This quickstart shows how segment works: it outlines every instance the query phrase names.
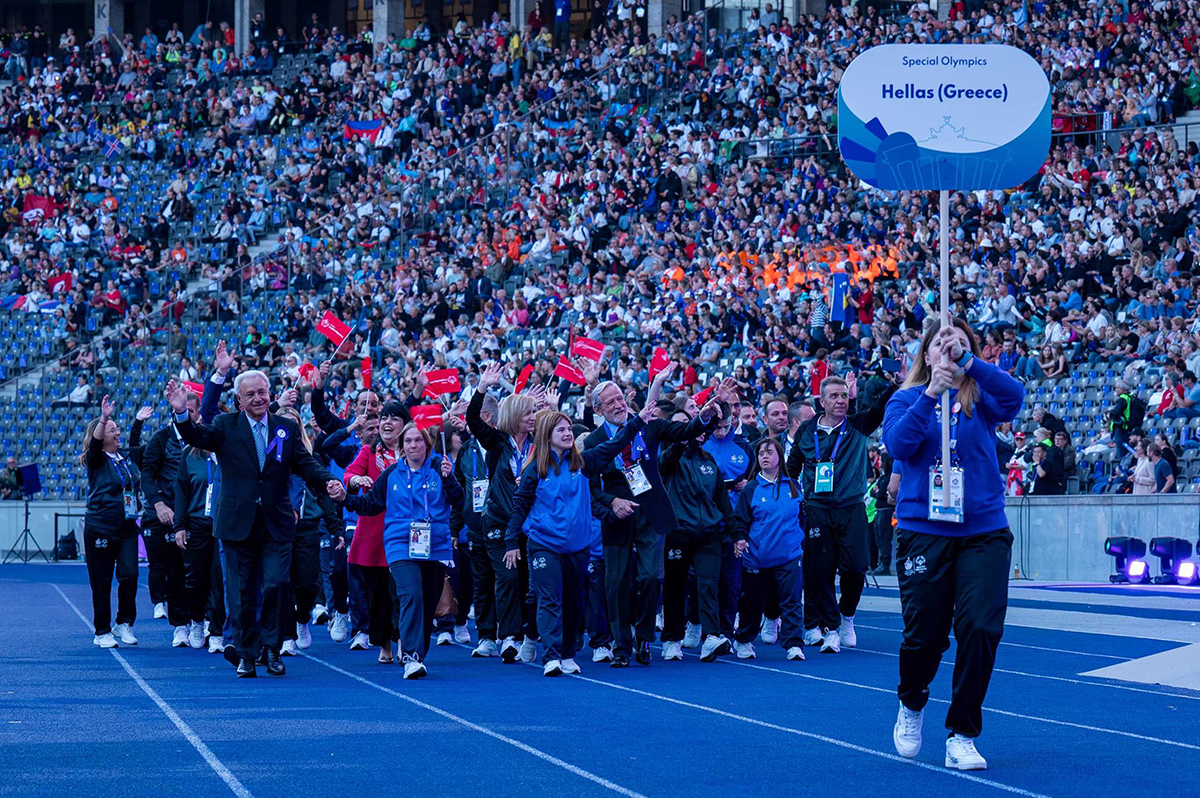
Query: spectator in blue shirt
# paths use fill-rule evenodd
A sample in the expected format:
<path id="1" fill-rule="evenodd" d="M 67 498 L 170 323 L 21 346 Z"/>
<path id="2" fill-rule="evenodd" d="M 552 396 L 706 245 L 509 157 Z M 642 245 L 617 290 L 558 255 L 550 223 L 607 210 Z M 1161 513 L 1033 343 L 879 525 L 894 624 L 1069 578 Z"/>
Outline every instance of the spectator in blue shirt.
<path id="1" fill-rule="evenodd" d="M 1157 444 L 1151 444 L 1146 448 L 1152 464 L 1155 483 L 1155 493 L 1176 493 L 1176 477 L 1170 464 L 1162 455 L 1162 448 Z"/>

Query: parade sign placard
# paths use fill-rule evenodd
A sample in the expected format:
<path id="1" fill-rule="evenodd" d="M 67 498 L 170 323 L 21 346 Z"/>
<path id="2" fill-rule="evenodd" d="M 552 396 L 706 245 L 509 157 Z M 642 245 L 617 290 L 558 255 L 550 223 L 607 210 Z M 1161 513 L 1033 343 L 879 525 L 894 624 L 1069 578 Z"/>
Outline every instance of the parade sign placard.
<path id="1" fill-rule="evenodd" d="M 850 169 L 866 183 L 887 190 L 977 190 L 1013 188 L 1025 182 L 1043 165 L 1050 145 L 1052 104 L 1048 79 L 1039 64 L 1025 52 L 1007 45 L 881 45 L 862 52 L 845 70 L 839 88 L 838 124 L 839 150 Z"/>

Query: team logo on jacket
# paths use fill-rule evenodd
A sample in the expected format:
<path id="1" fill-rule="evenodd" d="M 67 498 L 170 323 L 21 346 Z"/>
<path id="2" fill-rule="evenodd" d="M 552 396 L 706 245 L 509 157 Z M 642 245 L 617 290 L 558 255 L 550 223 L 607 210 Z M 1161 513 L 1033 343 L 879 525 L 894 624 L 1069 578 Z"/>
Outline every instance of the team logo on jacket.
<path id="1" fill-rule="evenodd" d="M 682 549 L 672 549 L 667 552 L 667 560 L 682 560 Z"/>
<path id="2" fill-rule="evenodd" d="M 702 474 L 711 476 L 714 472 L 713 467 L 705 464 L 700 466 L 700 470 Z"/>
<path id="3" fill-rule="evenodd" d="M 911 558 L 906 559 L 904 566 L 905 575 L 911 575 L 915 573 L 925 573 L 927 569 L 924 556 L 918 556 L 915 561 Z"/>
<path id="4" fill-rule="evenodd" d="M 487 532 L 487 540 L 499 540 L 503 531 L 498 529 Z"/>
<path id="5" fill-rule="evenodd" d="M 532 559 L 530 563 L 530 569 L 537 570 L 548 568 L 548 564 L 546 558 L 542 557 Z"/>
<path id="6" fill-rule="evenodd" d="M 808 530 L 807 535 L 808 539 L 815 539 L 820 537 L 820 531 L 819 527 L 813 527 Z"/>

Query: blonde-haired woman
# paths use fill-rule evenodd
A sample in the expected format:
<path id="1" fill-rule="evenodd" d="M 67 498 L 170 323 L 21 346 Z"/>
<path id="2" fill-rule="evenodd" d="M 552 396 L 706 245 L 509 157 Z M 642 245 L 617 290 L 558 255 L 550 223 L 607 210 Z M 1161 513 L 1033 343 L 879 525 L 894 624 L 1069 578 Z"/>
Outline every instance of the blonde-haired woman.
<path id="1" fill-rule="evenodd" d="M 112 418 L 114 407 L 107 394 L 101 402 L 101 415 L 87 425 L 78 462 L 87 469 L 88 481 L 87 504 L 84 519 L 84 544 L 87 568 L 93 603 L 94 645 L 104 648 L 138 644 L 131 630 L 136 618 L 136 596 L 138 581 L 138 518 L 142 510 L 140 471 L 130 458 L 121 454 L 121 428 Z M 118 604 L 115 627 L 113 626 L 110 593 L 115 569 L 118 586 Z"/>
<path id="2" fill-rule="evenodd" d="M 292 548 L 291 571 L 293 623 L 284 623 L 284 639 L 279 653 L 284 656 L 296 656 L 296 648 L 305 649 L 311 647 L 312 639 L 309 624 L 311 613 L 321 589 L 321 567 L 320 558 L 321 524 L 324 520 L 327 533 L 336 540 L 343 527 L 340 509 L 325 493 L 314 493 L 300 476 L 292 475 L 290 479 L 290 489 L 296 521 L 296 533 Z M 301 443 L 309 453 L 313 454 L 313 445 L 298 411 L 293 407 L 281 407 L 277 414 L 294 422 L 298 426 Z"/>
<path id="3" fill-rule="evenodd" d="M 503 369 L 502 364 L 494 363 L 484 369 L 466 413 L 467 426 L 486 453 L 487 472 L 490 476 L 482 522 L 485 545 L 496 576 L 495 595 L 497 634 L 501 641 L 500 654 L 503 663 L 532 662 L 536 654 L 537 635 L 534 606 L 526 602 L 530 575 L 523 559 L 515 570 L 503 566 L 506 551 L 505 532 L 509 524 L 513 496 L 518 488 L 520 476 L 532 455 L 535 415 L 541 395 L 534 390 L 506 397 L 499 404 L 495 428 L 482 419 L 481 413 L 485 396 L 490 389 L 499 383 Z M 524 634 L 524 642 L 518 646 L 517 637 Z"/>
<path id="4" fill-rule="evenodd" d="M 901 475 L 895 512 L 898 523 L 896 557 L 905 628 L 899 656 L 899 712 L 892 736 L 899 755 L 912 758 L 920 752 L 923 710 L 929 698 L 929 689 L 953 629 L 957 643 L 952 698 L 947 716 L 946 767 L 962 770 L 986 770 L 987 764 L 973 743 L 982 730 L 982 707 L 1003 630 L 1013 538 L 1005 512 L 1004 484 L 996 462 L 996 427 L 1013 419 L 1023 406 L 1024 390 L 1020 382 L 981 358 L 978 341 L 968 325 L 958 318 L 944 331 L 935 320 L 925 331 L 903 387 L 888 400 L 883 426 L 883 440 Z M 940 396 L 949 391 L 952 463 L 942 463 Z M 942 491 L 950 489 L 951 506 L 943 502 Z"/>
<path id="5" fill-rule="evenodd" d="M 581 672 L 575 661 L 576 641 L 583 615 L 589 556 L 601 549 L 598 526 L 594 524 L 589 478 L 599 474 L 633 439 L 655 412 L 654 406 L 649 404 L 640 417 L 635 417 L 620 433 L 602 444 L 581 454 L 576 442 L 570 417 L 556 410 L 543 410 L 537 414 L 531 460 L 525 467 L 514 499 L 506 534 L 505 570 L 514 570 L 522 560 L 520 538 L 525 537 L 532 586 L 537 598 L 537 624 L 544 648 L 543 661 L 545 677 Z"/>
<path id="6" fill-rule="evenodd" d="M 444 585 L 445 562 L 453 562 L 452 535 L 449 524 L 451 508 L 462 499 L 462 489 L 453 477 L 451 461 L 433 452 L 429 436 L 410 422 L 401 432 L 403 459 L 384 470 L 366 495 L 348 496 L 345 501 L 347 507 L 361 516 L 384 513 L 383 544 L 395 586 L 398 634 L 405 679 L 423 678 L 428 672 L 424 663 L 434 623 L 434 613 Z"/>

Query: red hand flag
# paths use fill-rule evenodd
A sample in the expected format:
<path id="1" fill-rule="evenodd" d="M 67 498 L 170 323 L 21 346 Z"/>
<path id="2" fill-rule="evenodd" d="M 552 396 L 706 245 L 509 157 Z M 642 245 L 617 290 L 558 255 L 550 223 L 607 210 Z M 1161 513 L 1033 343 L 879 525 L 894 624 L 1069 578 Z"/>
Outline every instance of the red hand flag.
<path id="1" fill-rule="evenodd" d="M 430 398 L 435 398 L 444 394 L 460 392 L 461 386 L 458 369 L 448 368 L 427 372 L 428 384 L 422 396 Z"/>
<path id="2" fill-rule="evenodd" d="M 51 294 L 55 293 L 61 289 L 65 293 L 71 291 L 73 286 L 73 275 L 69 272 L 64 272 L 48 279 L 47 283 Z"/>
<path id="3" fill-rule="evenodd" d="M 665 369 L 669 362 L 669 356 L 668 351 L 658 346 L 654 351 L 649 366 L 649 377 L 653 380 L 657 374 Z"/>
<path id="4" fill-rule="evenodd" d="M 350 334 L 351 328 L 338 319 L 332 311 L 327 311 L 317 325 L 316 330 L 339 347 L 341 346 Z"/>
<path id="5" fill-rule="evenodd" d="M 443 408 L 439 405 L 422 405 L 411 407 L 410 410 L 411 416 L 417 428 L 423 430 L 427 428 L 440 426 L 442 423 L 442 418 Z"/>
<path id="6" fill-rule="evenodd" d="M 575 337 L 571 342 L 569 351 L 571 355 L 584 357 L 594 361 L 600 361 L 603 357 L 605 346 L 603 343 L 588 338 L 580 337 Z"/>
<path id="7" fill-rule="evenodd" d="M 519 394 L 528 383 L 530 377 L 534 370 L 534 366 L 531 364 L 526 364 L 518 376 L 514 388 L 514 393 Z"/>
<path id="8" fill-rule="evenodd" d="M 364 390 L 371 390 L 372 384 L 373 365 L 371 360 L 369 357 L 363 359 L 361 363 L 361 370 Z"/>
<path id="9" fill-rule="evenodd" d="M 713 391 L 713 387 L 709 387 L 694 395 L 694 400 L 698 406 L 703 407 L 708 400 Z"/>
<path id="10" fill-rule="evenodd" d="M 309 363 L 305 363 L 300 365 L 298 370 L 300 378 L 311 383 L 312 381 L 312 374 L 316 371 L 316 367 Z"/>
<path id="11" fill-rule="evenodd" d="M 580 386 L 586 385 L 586 380 L 582 372 L 568 361 L 565 356 L 561 356 L 554 371 L 554 376 L 561 378 Z"/>
<path id="12" fill-rule="evenodd" d="M 196 396 L 202 399 L 204 390 L 204 386 L 200 383 L 186 381 L 182 382 L 183 388 L 185 388 Z"/>

